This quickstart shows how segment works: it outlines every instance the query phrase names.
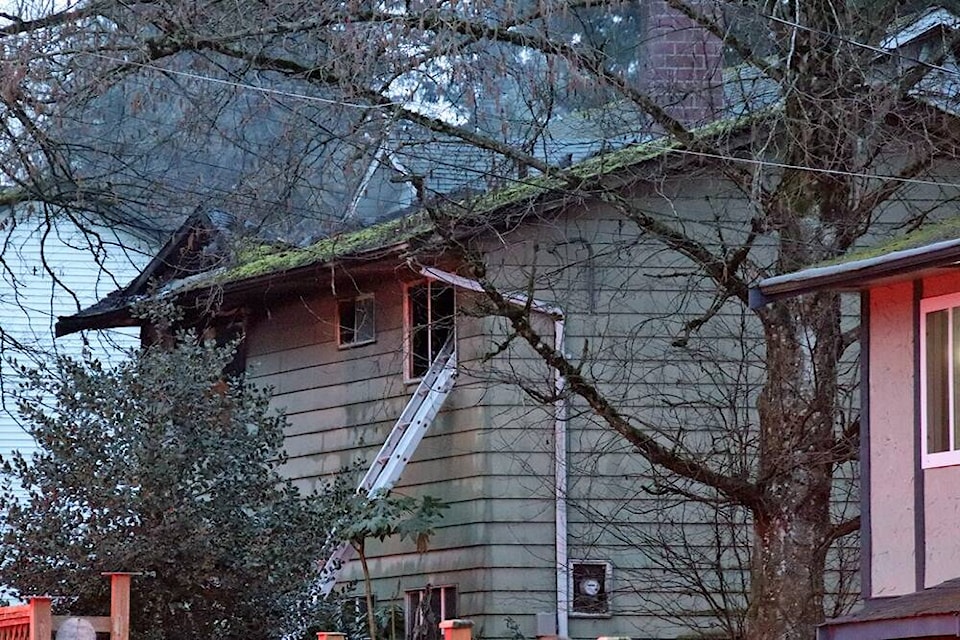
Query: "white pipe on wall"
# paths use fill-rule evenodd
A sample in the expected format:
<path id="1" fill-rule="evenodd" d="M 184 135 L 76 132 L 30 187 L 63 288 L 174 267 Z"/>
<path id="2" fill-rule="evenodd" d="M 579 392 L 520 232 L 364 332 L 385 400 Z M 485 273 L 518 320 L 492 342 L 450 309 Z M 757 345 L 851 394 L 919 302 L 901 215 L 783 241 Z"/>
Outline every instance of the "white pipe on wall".
<path id="1" fill-rule="evenodd" d="M 565 398 L 566 380 L 559 372 L 554 371 L 554 387 L 556 398 L 554 403 L 555 483 L 555 547 L 557 630 L 558 636 L 565 637 L 569 635 L 570 590 L 569 561 L 567 539 L 568 520 L 567 507 L 567 430 L 568 410 Z M 503 297 L 513 304 L 529 308 L 554 319 L 554 349 L 564 355 L 565 335 L 565 316 L 562 308 L 519 294 L 508 294 Z M 484 288 L 476 281 L 435 268 L 425 267 L 420 270 L 422 275 L 457 287 L 482 293 Z"/>

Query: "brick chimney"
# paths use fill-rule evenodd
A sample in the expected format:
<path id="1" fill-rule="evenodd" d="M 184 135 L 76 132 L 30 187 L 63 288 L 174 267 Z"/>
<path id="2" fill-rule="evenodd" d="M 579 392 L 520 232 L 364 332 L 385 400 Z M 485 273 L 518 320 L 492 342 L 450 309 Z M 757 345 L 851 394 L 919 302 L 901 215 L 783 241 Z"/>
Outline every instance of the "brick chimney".
<path id="1" fill-rule="evenodd" d="M 689 126 L 701 125 L 722 116 L 723 98 L 722 72 L 723 62 L 723 45 L 721 41 L 681 13 L 671 8 L 665 0 L 641 0 L 645 9 L 644 22 L 647 27 L 641 55 L 644 72 L 643 86 L 670 115 Z M 689 5 L 705 15 L 721 15 L 714 0 L 690 0 Z"/>

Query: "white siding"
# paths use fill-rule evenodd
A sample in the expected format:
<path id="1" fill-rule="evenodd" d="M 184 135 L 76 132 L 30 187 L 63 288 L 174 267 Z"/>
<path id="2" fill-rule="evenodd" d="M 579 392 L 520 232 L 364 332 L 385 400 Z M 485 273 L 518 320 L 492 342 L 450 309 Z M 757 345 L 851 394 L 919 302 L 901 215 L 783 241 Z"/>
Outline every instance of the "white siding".
<path id="1" fill-rule="evenodd" d="M 3 220 L 0 234 L 3 243 L 0 270 L 0 393 L 3 402 L 0 411 L 0 454 L 6 458 L 14 450 L 31 451 L 34 446 L 33 440 L 23 429 L 18 418 L 14 396 L 19 380 L 11 361 L 31 366 L 50 360 L 54 354 L 79 355 L 85 346 L 91 355 L 103 359 L 114 357 L 123 349 L 136 346 L 138 339 L 137 330 L 114 330 L 67 336 L 54 341 L 54 326 L 58 316 L 73 314 L 127 284 L 147 261 L 147 253 L 153 249 L 143 240 L 105 228 L 90 229 L 96 236 L 85 234 L 73 223 L 66 221 L 51 226 L 42 220 L 15 220 L 9 216 Z"/>

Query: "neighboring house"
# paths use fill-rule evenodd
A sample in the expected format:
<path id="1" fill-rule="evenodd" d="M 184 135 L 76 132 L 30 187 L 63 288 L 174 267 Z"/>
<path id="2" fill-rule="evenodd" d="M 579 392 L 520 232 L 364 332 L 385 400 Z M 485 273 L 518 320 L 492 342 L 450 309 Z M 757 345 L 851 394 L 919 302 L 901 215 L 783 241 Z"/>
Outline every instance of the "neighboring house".
<path id="1" fill-rule="evenodd" d="M 14 449 L 28 454 L 36 445 L 20 424 L 15 399 L 16 388 L 20 378 L 14 370 L 13 361 L 30 367 L 48 363 L 58 354 L 78 357 L 83 353 L 106 360 L 138 344 L 138 333 L 129 331 L 112 331 L 73 336 L 66 340 L 54 341 L 54 324 L 58 316 L 74 312 L 89 305 L 128 281 L 140 270 L 156 247 L 156 241 L 149 238 L 149 234 L 88 222 L 78 223 L 76 218 L 47 218 L 38 214 L 23 214 L 8 209 L 0 222 L 0 241 L 3 247 L 0 269 L 0 375 L 2 399 L 0 414 L 0 455 L 6 459 Z"/>
<path id="2" fill-rule="evenodd" d="M 862 590 L 865 604 L 861 612 L 825 623 L 818 636 L 823 640 L 886 639 L 957 637 L 960 614 L 960 538 L 956 535 L 960 514 L 960 269 L 960 219 L 952 219 L 833 265 L 814 268 L 761 281 L 754 291 L 757 305 L 776 298 L 826 290 L 860 292 L 862 320 L 861 353 L 864 381 L 861 387 L 865 415 L 861 425 L 862 527 Z"/>

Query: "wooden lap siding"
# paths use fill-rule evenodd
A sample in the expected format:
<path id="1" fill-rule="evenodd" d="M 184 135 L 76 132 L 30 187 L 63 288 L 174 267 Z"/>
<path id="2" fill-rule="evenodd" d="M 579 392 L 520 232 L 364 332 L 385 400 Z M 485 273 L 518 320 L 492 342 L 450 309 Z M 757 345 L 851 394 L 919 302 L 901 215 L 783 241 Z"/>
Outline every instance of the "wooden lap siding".
<path id="1" fill-rule="evenodd" d="M 538 432 L 552 433 L 550 411 L 528 406 L 517 412 L 516 390 L 491 388 L 470 375 L 479 366 L 473 361 L 492 345 L 484 333 L 486 321 L 460 316 L 457 328 L 462 373 L 450 397 L 402 476 L 396 490 L 413 496 L 432 495 L 450 504 L 425 555 L 416 555 L 413 543 L 392 541 L 371 547 L 371 567 L 380 601 L 402 598 L 403 591 L 434 585 L 456 585 L 460 596 L 458 615 L 475 618 L 479 625 L 502 627 L 504 617 L 554 609 L 553 564 L 542 560 L 553 556 L 552 448 Z M 307 491 L 319 485 L 326 477 L 360 459 L 366 465 L 383 442 L 416 385 L 403 383 L 401 281 L 357 282 L 359 291 L 376 294 L 376 342 L 343 350 L 336 345 L 334 297 L 324 294 L 300 301 L 268 306 L 261 318 L 253 318 L 248 329 L 248 375 L 257 382 L 274 388 L 274 405 L 288 413 L 291 425 L 285 442 L 289 459 L 284 471 Z M 344 579 L 356 578 L 354 567 L 346 568 Z M 461 306 L 469 295 L 458 295 Z"/>

